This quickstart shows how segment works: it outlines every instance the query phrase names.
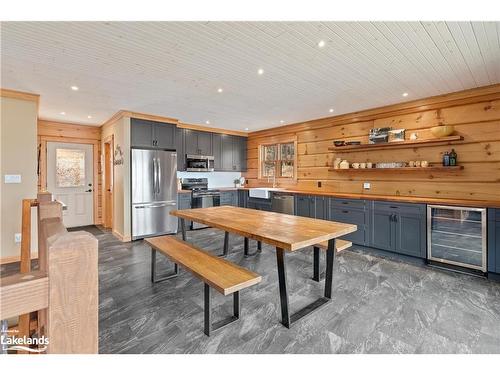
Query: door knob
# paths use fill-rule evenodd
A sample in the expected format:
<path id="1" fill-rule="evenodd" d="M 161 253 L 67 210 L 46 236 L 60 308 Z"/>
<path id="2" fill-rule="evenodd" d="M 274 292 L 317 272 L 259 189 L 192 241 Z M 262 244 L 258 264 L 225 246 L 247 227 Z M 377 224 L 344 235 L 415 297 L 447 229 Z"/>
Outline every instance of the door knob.
<path id="1" fill-rule="evenodd" d="M 85 192 L 92 192 L 92 189 L 87 189 L 89 190 L 85 190 Z"/>

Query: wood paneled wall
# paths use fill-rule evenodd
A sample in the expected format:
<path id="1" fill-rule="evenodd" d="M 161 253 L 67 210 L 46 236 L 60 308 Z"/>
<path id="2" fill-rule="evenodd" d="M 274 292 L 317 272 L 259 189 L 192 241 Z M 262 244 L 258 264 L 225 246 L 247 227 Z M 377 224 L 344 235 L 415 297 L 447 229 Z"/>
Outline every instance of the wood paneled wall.
<path id="1" fill-rule="evenodd" d="M 264 186 L 268 181 L 258 180 L 258 145 L 273 136 L 291 133 L 296 135 L 298 142 L 298 177 L 296 182 L 280 183 L 280 186 L 303 191 L 349 193 L 441 198 L 485 200 L 500 200 L 500 85 L 489 86 L 355 113 L 316 120 L 250 133 L 248 140 L 248 171 L 246 175 L 249 186 Z M 464 136 L 464 141 L 456 144 L 391 150 L 363 151 L 347 153 L 329 151 L 328 147 L 333 146 L 333 140 L 358 140 L 367 143 L 369 128 L 390 126 L 407 129 L 406 139 L 415 131 L 420 139 L 433 138 L 430 128 L 439 124 L 455 125 L 455 134 Z M 432 163 L 441 163 L 443 152 L 456 149 L 459 164 L 464 166 L 463 170 L 436 172 L 419 171 L 402 173 L 396 171 L 342 172 L 328 171 L 337 156 L 352 162 L 381 162 L 427 160 Z M 371 190 L 363 190 L 363 182 L 371 182 Z"/>
<path id="2" fill-rule="evenodd" d="M 82 143 L 92 144 L 97 152 L 94 152 L 94 218 L 95 224 L 102 224 L 102 182 L 101 151 L 101 129 L 100 127 L 50 121 L 42 120 L 38 120 L 38 142 L 40 149 L 40 173 L 38 183 L 39 189 L 46 189 L 46 141 Z"/>

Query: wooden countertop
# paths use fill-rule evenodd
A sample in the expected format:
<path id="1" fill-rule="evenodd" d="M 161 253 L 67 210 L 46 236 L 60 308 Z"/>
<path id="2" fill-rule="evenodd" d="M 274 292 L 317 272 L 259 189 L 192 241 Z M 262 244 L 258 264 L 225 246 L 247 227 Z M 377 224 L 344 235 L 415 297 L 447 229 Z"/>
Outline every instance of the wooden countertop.
<path id="1" fill-rule="evenodd" d="M 170 214 L 181 218 L 204 224 L 278 247 L 288 251 L 294 251 L 357 231 L 356 225 L 277 213 L 230 206 L 215 206 L 217 207 L 200 208 L 172 211 Z"/>
<path id="2" fill-rule="evenodd" d="M 337 198 L 375 200 L 408 203 L 416 203 L 435 204 L 456 206 L 477 207 L 500 208 L 500 201 L 484 200 L 452 199 L 446 198 L 414 197 L 408 196 L 386 195 L 363 194 L 355 193 L 339 193 L 324 191 L 326 192 L 310 191 L 306 191 L 290 189 L 279 189 L 283 192 L 288 192 L 296 194 L 327 196 Z M 231 188 L 234 189 L 241 189 L 248 190 L 251 188 L 246 187 L 242 188 Z"/>

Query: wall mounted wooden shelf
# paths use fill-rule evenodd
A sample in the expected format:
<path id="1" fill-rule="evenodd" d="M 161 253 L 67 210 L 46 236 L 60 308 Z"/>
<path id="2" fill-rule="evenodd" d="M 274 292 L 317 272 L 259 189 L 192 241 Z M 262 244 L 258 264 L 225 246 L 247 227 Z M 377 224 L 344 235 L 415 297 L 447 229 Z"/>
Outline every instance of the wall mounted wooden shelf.
<path id="1" fill-rule="evenodd" d="M 362 150 L 366 151 L 370 150 L 393 149 L 397 149 L 415 147 L 425 147 L 438 145 L 451 144 L 457 142 L 463 141 L 463 136 L 457 136 L 450 136 L 439 138 L 416 140 L 412 141 L 412 140 L 397 142 L 388 143 L 370 144 L 350 145 L 337 147 L 333 146 L 329 147 L 329 151 L 333 151 L 338 153 L 349 152 L 353 152 Z"/>
<path id="2" fill-rule="evenodd" d="M 439 165 L 424 167 L 411 167 L 389 168 L 360 168 L 338 169 L 330 168 L 329 171 L 338 172 L 363 172 L 386 171 L 409 172 L 439 172 L 452 171 L 463 170 L 465 166 L 459 165 L 461 166 L 449 166 L 447 167 Z"/>

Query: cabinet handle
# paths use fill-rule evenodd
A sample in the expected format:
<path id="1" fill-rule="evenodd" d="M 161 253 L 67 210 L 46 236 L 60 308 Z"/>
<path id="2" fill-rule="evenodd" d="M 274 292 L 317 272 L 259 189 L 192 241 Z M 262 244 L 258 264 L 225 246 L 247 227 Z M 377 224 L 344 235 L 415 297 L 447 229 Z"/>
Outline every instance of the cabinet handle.
<path id="1" fill-rule="evenodd" d="M 342 213 L 348 213 L 350 212 L 346 210 L 342 210 Z"/>
<path id="2" fill-rule="evenodd" d="M 390 206 L 390 208 L 395 209 L 399 209 L 399 207 L 397 206 Z"/>

